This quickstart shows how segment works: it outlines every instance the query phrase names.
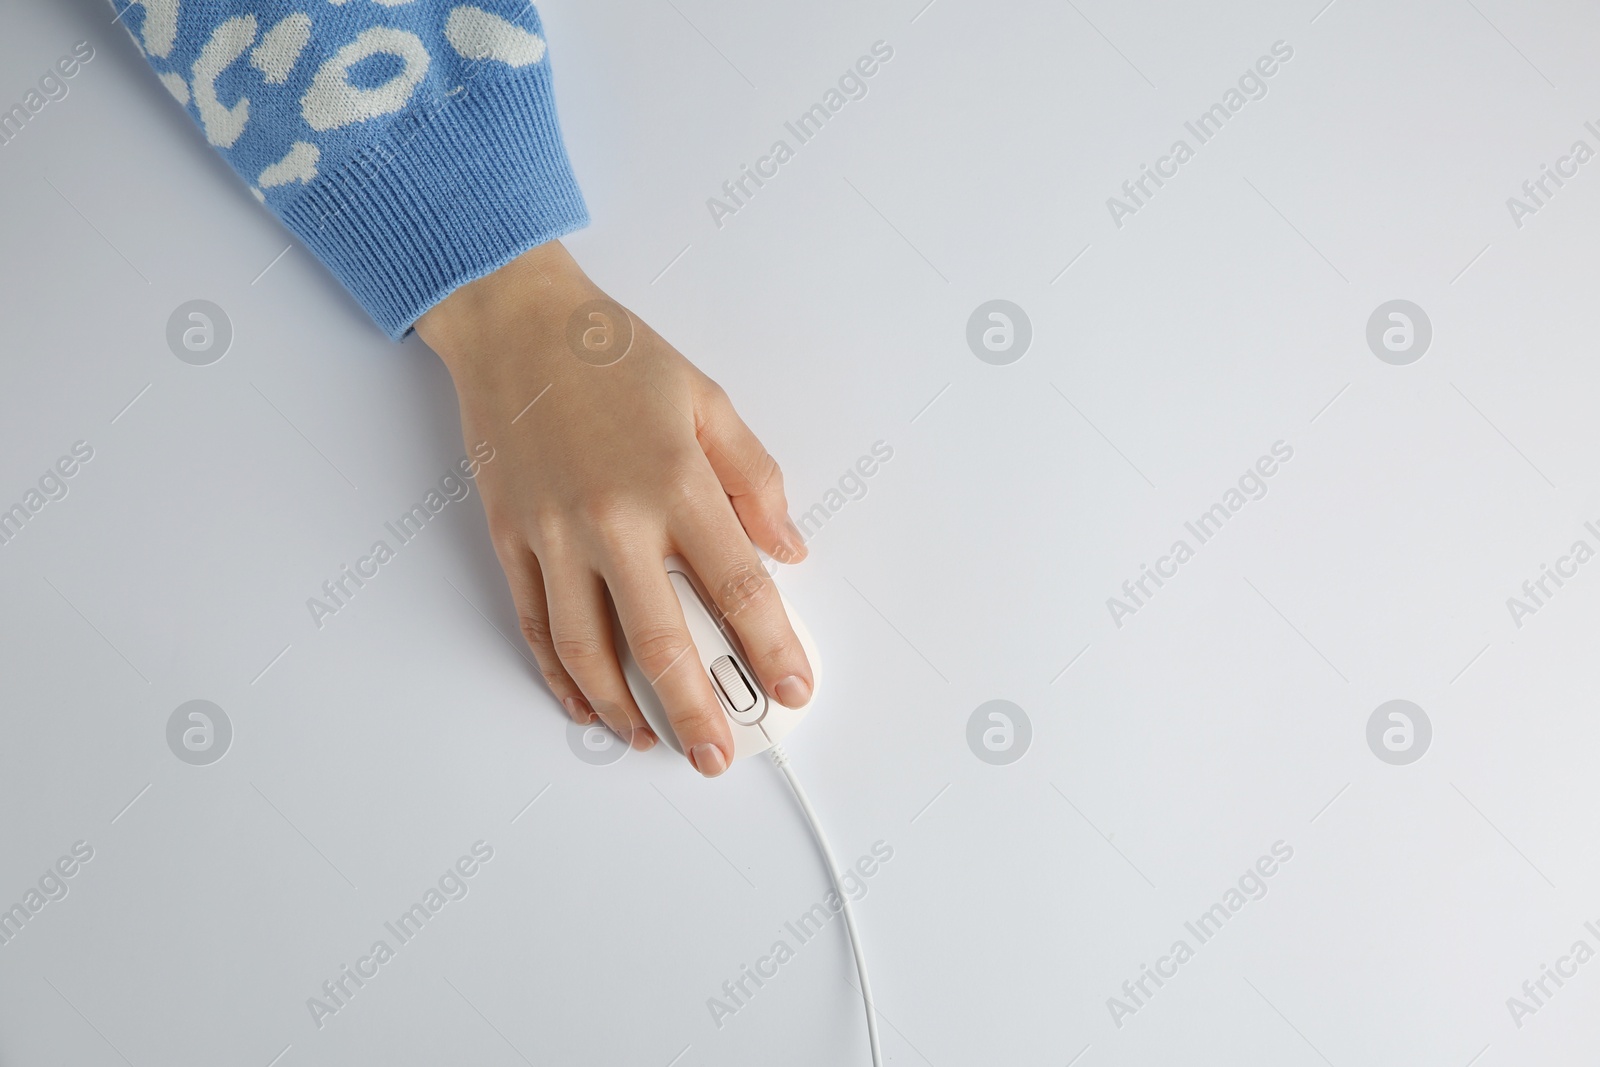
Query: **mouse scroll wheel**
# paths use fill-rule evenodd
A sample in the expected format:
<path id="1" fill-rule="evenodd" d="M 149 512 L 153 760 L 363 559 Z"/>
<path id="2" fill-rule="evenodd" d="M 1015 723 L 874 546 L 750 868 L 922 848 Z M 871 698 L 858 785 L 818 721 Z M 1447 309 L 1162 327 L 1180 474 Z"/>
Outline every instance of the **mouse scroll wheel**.
<path id="1" fill-rule="evenodd" d="M 715 660 L 711 666 L 711 674 L 734 711 L 744 712 L 754 708 L 757 702 L 756 696 L 731 656 L 723 655 Z"/>

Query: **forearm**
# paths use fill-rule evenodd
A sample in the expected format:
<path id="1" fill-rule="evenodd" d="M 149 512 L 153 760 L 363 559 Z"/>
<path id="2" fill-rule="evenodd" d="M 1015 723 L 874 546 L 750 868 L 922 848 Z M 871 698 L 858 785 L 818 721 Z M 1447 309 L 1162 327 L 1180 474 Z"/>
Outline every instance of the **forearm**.
<path id="1" fill-rule="evenodd" d="M 112 2 L 159 77 L 253 192 L 319 257 L 390 336 L 401 337 L 421 314 L 459 286 L 587 223 L 587 213 L 561 141 L 542 30 L 531 4 L 506 9 L 517 21 L 450 0 L 419 0 L 397 7 L 362 2 L 337 6 L 301 0 L 145 0 Z"/>

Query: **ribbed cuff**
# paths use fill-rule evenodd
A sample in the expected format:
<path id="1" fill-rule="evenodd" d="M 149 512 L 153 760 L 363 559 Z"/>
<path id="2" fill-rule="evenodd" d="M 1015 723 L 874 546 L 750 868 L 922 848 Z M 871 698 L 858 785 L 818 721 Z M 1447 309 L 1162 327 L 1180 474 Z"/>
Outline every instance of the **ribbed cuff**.
<path id="1" fill-rule="evenodd" d="M 340 171 L 323 175 L 280 212 L 283 220 L 351 292 L 390 338 L 403 338 L 418 317 L 459 286 L 490 273 L 530 249 L 583 227 L 590 220 L 561 139 L 547 61 L 531 71 L 509 74 L 403 116 Z"/>

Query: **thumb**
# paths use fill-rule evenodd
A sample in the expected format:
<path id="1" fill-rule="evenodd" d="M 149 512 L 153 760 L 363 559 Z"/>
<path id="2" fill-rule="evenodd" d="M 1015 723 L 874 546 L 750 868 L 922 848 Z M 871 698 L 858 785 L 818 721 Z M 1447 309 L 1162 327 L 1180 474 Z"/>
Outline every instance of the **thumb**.
<path id="1" fill-rule="evenodd" d="M 781 468 L 737 413 L 724 390 L 710 381 L 697 402 L 696 421 L 697 439 L 748 536 L 756 545 L 777 561 L 792 564 L 805 558 L 807 551 L 802 535 L 788 515 Z"/>

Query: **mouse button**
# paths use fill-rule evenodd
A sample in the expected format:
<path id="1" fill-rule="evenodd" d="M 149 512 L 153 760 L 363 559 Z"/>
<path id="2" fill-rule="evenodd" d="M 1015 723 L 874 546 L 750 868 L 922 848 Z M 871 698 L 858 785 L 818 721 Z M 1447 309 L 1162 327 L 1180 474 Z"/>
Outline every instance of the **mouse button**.
<path id="1" fill-rule="evenodd" d="M 669 579 L 680 601 L 700 603 L 700 596 L 695 588 L 692 580 L 687 573 L 681 570 L 672 569 L 667 571 Z"/>
<path id="2" fill-rule="evenodd" d="M 751 683 L 743 667 L 731 656 L 721 656 L 711 664 L 710 673 L 715 686 L 720 692 L 728 717 L 739 725 L 752 726 L 762 721 L 768 709 L 764 695 Z"/>
<path id="3" fill-rule="evenodd" d="M 778 743 L 788 736 L 807 715 L 811 705 L 798 709 L 791 709 L 776 701 L 768 701 L 766 713 L 760 723 L 769 743 Z"/>
<path id="4" fill-rule="evenodd" d="M 668 576 L 679 599 L 688 633 L 695 646 L 703 666 L 709 669 L 711 663 L 720 656 L 731 653 L 732 649 L 721 629 L 697 592 L 690 578 L 680 571 L 669 571 Z"/>
<path id="5" fill-rule="evenodd" d="M 725 655 L 715 660 L 711 666 L 711 674 L 735 712 L 745 712 L 755 707 L 757 702 L 755 696 L 731 656 Z"/>
<path id="6" fill-rule="evenodd" d="M 772 742 L 760 726 L 740 724 L 736 722 L 730 722 L 729 727 L 734 743 L 734 756 L 735 760 L 763 752 L 771 747 Z"/>

